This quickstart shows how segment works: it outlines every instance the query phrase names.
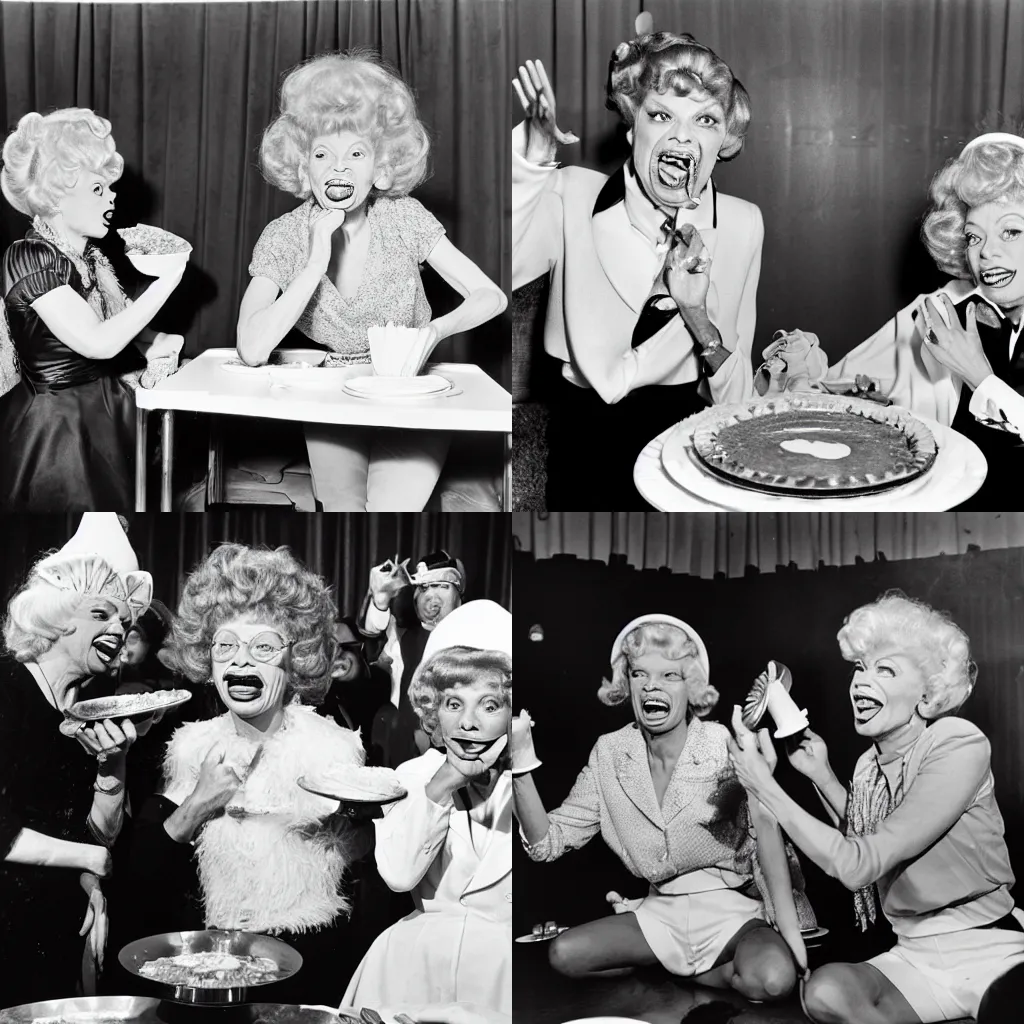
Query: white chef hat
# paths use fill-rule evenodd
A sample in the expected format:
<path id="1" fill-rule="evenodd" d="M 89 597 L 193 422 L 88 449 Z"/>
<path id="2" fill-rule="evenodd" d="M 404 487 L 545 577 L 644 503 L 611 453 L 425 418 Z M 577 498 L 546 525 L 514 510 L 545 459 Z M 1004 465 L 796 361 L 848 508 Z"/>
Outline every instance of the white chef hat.
<path id="1" fill-rule="evenodd" d="M 35 574 L 58 589 L 105 597 L 124 603 L 128 608 L 134 622 L 148 607 L 152 598 L 153 585 L 150 573 L 138 570 L 138 560 L 118 516 L 114 513 L 88 512 L 83 514 L 81 522 L 75 534 L 60 550 L 36 563 Z M 91 557 L 98 560 L 87 573 L 82 571 L 83 562 Z"/>
<path id="2" fill-rule="evenodd" d="M 452 647 L 461 646 L 504 653 L 512 657 L 512 614 L 500 605 L 490 600 L 474 600 L 460 606 L 443 618 L 431 632 L 426 642 L 420 666 L 425 666 L 438 651 Z"/>

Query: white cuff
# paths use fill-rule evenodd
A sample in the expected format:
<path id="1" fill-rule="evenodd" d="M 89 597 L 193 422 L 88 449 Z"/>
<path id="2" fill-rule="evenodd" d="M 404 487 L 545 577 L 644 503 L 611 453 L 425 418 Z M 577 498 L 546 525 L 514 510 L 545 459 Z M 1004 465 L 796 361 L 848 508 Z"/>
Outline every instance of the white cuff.
<path id="1" fill-rule="evenodd" d="M 1008 384 L 993 374 L 985 378 L 974 392 L 969 403 L 969 410 L 977 419 L 997 429 L 1020 435 L 1024 426 L 1024 397 L 1019 394 Z"/>

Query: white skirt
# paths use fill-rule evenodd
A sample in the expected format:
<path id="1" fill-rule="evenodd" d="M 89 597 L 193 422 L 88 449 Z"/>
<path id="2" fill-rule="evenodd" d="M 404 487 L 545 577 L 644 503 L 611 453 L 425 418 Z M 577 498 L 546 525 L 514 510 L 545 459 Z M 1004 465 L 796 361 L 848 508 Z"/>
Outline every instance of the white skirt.
<path id="1" fill-rule="evenodd" d="M 342 1002 L 345 1007 L 394 1007 L 469 1002 L 512 1016 L 512 923 L 501 923 L 473 913 L 458 913 L 454 910 L 441 912 L 414 912 L 385 931 L 375 940 L 352 977 Z"/>

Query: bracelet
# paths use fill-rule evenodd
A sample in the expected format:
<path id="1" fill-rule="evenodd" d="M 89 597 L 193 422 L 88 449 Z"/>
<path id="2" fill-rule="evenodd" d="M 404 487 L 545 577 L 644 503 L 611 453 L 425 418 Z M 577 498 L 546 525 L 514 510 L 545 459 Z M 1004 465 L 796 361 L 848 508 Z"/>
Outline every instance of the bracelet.
<path id="1" fill-rule="evenodd" d="M 109 788 L 101 786 L 99 780 L 98 776 L 93 787 L 96 792 L 104 795 L 113 796 L 120 794 L 125 789 L 125 782 L 122 780 L 115 780 L 115 785 Z"/>
<path id="2" fill-rule="evenodd" d="M 700 354 L 702 358 L 707 358 L 715 353 L 724 346 L 720 335 L 706 344 L 703 348 Z"/>

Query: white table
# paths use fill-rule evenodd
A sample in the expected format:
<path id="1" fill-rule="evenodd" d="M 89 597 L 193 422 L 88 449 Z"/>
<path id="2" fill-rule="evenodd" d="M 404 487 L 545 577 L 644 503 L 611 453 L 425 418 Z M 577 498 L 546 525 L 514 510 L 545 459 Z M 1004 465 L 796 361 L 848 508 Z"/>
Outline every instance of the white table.
<path id="1" fill-rule="evenodd" d="M 233 374 L 220 368 L 224 362 L 238 358 L 234 349 L 210 349 L 152 389 L 136 390 L 136 511 L 146 510 L 146 455 L 148 418 L 150 411 L 162 411 L 161 511 L 172 511 L 173 419 L 176 411 L 344 425 L 449 431 L 473 431 L 505 434 L 503 509 L 511 508 L 512 396 L 475 364 L 443 363 L 431 366 L 431 370 L 450 379 L 460 393 L 435 399 L 362 399 L 338 392 L 272 386 L 268 375 Z M 220 446 L 212 430 L 208 459 L 208 501 L 220 501 L 222 492 Z"/>

